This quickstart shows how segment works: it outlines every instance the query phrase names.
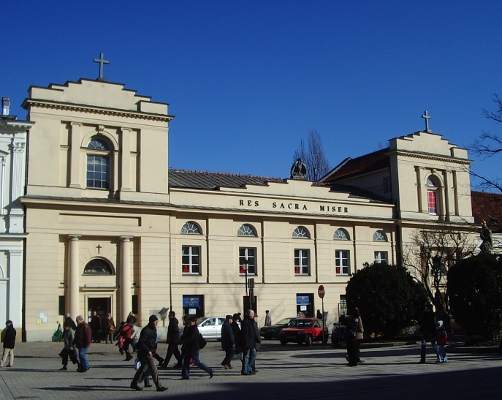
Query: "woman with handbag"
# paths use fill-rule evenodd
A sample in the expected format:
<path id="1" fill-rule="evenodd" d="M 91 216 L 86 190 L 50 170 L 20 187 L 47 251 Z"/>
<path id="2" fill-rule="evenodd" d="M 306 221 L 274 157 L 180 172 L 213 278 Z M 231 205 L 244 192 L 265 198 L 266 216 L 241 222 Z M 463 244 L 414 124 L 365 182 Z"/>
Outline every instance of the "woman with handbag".
<path id="1" fill-rule="evenodd" d="M 105 334 L 105 338 L 106 344 L 111 343 L 113 343 L 113 335 L 115 331 L 116 327 L 112 316 L 109 312 L 107 316 L 108 317 L 103 320 L 103 331 Z"/>
<path id="2" fill-rule="evenodd" d="M 63 350 L 59 354 L 62 359 L 62 368 L 59 370 L 67 370 L 68 358 L 69 356 L 73 364 L 78 364 L 77 354 L 75 349 L 73 345 L 74 336 L 73 331 L 69 325 L 65 325 L 63 334 L 62 339 L 64 342 L 64 346 Z"/>

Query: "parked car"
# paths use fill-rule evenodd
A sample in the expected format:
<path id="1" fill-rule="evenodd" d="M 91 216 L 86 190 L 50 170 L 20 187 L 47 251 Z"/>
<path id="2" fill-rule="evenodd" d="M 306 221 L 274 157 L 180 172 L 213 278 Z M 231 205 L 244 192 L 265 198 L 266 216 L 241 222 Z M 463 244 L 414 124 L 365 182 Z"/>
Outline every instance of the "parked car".
<path id="1" fill-rule="evenodd" d="M 346 342 L 344 337 L 345 333 L 345 326 L 340 323 L 334 322 L 333 327 L 331 335 L 331 343 L 333 348 L 340 347 L 341 347 L 342 342 Z"/>
<path id="2" fill-rule="evenodd" d="M 278 323 L 268 326 L 264 326 L 260 328 L 260 335 L 265 339 L 277 339 L 278 337 L 278 333 L 284 328 L 293 320 L 297 318 L 298 317 L 289 317 L 281 319 Z"/>
<path id="3" fill-rule="evenodd" d="M 304 343 L 308 346 L 311 346 L 314 341 L 324 341 L 326 345 L 329 334 L 327 327 L 323 327 L 323 322 L 321 319 L 313 318 L 296 318 L 289 323 L 288 326 L 281 330 L 278 335 L 281 345 L 285 346 L 289 342 L 294 342 L 300 344 Z"/>
<path id="4" fill-rule="evenodd" d="M 199 331 L 205 339 L 214 339 L 221 340 L 221 330 L 222 326 L 225 321 L 225 317 L 202 317 L 197 319 L 197 326 Z M 180 328 L 180 337 L 183 333 L 184 328 Z"/>

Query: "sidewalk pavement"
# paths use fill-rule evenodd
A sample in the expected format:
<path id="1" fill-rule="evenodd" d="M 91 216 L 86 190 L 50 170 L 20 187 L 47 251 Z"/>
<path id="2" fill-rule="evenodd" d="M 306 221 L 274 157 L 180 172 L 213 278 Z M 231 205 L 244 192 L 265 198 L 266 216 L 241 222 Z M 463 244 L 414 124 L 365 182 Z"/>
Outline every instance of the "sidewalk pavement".
<path id="1" fill-rule="evenodd" d="M 10 368 L 0 368 L 0 399 L 129 399 L 148 398 L 242 400 L 255 399 L 331 399 L 341 396 L 353 399 L 377 399 L 403 397 L 410 399 L 431 396 L 447 399 L 457 392 L 456 398 L 500 398 L 501 392 L 497 386 L 502 369 L 502 356 L 498 354 L 452 353 L 447 363 L 435 364 L 435 357 L 430 348 L 426 364 L 417 364 L 420 352 L 419 345 L 402 345 L 361 350 L 361 357 L 365 362 L 353 368 L 346 367 L 345 350 L 315 344 L 311 347 L 289 344 L 283 348 L 277 341 L 264 341 L 259 352 L 256 365 L 259 371 L 255 376 L 240 376 L 240 360 L 233 360 L 234 370 L 225 370 L 220 364 L 224 356 L 219 342 L 210 342 L 201 352 L 201 361 L 215 369 L 214 379 L 210 379 L 207 373 L 197 368 L 191 368 L 190 381 L 180 381 L 180 371 L 171 368 L 159 371 L 161 382 L 169 391 L 158 393 L 153 386 L 138 393 L 128 388 L 134 375 L 133 360 L 126 362 L 114 345 L 102 343 L 92 344 L 88 353 L 91 369 L 85 373 L 76 373 L 76 367 L 70 363 L 67 371 L 58 371 L 62 361 L 58 355 L 64 345 L 50 342 L 20 343 L 16 345 L 14 366 Z M 165 356 L 167 345 L 161 343 L 158 354 Z"/>

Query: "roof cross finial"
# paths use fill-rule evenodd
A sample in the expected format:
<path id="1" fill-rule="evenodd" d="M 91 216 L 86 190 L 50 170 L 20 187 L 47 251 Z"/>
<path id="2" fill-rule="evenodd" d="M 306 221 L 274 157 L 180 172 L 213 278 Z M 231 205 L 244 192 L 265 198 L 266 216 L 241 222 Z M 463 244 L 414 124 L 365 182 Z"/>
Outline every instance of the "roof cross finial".
<path id="1" fill-rule="evenodd" d="M 429 119 L 433 118 L 432 117 L 428 115 L 428 113 L 427 109 L 421 117 L 425 119 L 426 131 L 427 132 L 429 133 L 432 132 L 429 127 Z"/>
<path id="2" fill-rule="evenodd" d="M 100 53 L 100 58 L 98 59 L 94 59 L 93 61 L 98 63 L 100 64 L 99 69 L 99 75 L 98 80 L 103 81 L 105 81 L 106 80 L 103 75 L 103 64 L 107 64 L 111 63 L 109 61 L 104 59 L 104 53 Z"/>

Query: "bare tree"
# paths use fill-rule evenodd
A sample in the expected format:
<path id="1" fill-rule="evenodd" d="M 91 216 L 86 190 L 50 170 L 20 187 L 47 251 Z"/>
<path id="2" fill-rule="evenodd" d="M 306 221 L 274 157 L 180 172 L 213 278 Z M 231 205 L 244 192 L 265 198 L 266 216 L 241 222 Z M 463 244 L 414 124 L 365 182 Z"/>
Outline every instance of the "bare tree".
<path id="1" fill-rule="evenodd" d="M 502 138 L 498 135 L 487 132 L 483 132 L 478 139 L 476 139 L 470 149 L 475 154 L 481 157 L 483 160 L 498 154 L 502 152 Z M 498 191 L 502 192 L 502 179 L 498 177 L 491 178 L 485 177 L 471 171 L 471 175 L 479 179 L 481 183 L 478 185 L 480 189 L 489 190 L 495 189 Z M 487 118 L 492 120 L 497 123 L 502 123 L 502 99 L 498 94 L 494 94 L 493 99 L 496 105 L 495 111 L 490 111 L 483 108 L 483 115 Z"/>
<path id="2" fill-rule="evenodd" d="M 447 276 L 449 268 L 461 260 L 474 254 L 476 247 L 473 233 L 477 230 L 463 230 L 453 227 L 449 227 L 437 229 L 417 229 L 411 236 L 411 241 L 405 246 L 402 258 L 403 266 L 407 267 L 410 272 L 415 279 L 423 284 L 428 296 L 430 300 L 437 308 L 449 312 L 449 304 L 446 292 L 446 286 Z"/>
<path id="3" fill-rule="evenodd" d="M 294 152 L 293 160 L 302 159 L 305 164 L 307 171 L 307 179 L 313 181 L 317 181 L 330 171 L 329 164 L 324 154 L 321 136 L 316 130 L 310 130 L 308 137 L 307 147 L 303 139 L 300 142 L 299 148 Z"/>

